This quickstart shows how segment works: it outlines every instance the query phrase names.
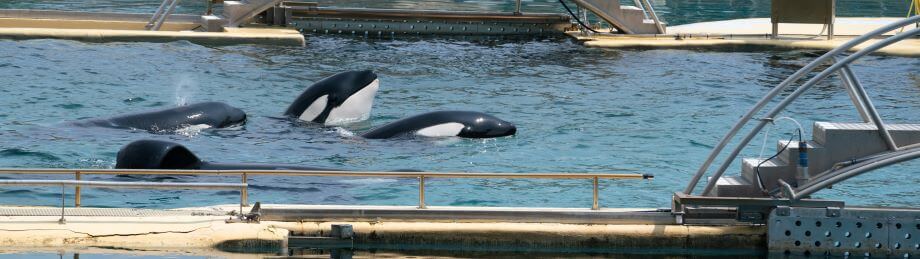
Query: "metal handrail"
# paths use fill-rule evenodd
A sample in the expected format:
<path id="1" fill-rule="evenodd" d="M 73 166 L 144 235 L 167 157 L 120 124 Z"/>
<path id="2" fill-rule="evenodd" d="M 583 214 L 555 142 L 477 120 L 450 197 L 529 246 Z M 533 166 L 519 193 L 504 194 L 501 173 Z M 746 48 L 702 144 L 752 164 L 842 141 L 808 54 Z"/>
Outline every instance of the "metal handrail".
<path id="1" fill-rule="evenodd" d="M 152 189 L 241 189 L 246 188 L 248 184 L 226 183 L 188 183 L 166 182 L 129 182 L 107 181 L 66 180 L 0 180 L 0 185 L 25 186 L 74 186 L 97 187 L 137 188 Z"/>
<path id="2" fill-rule="evenodd" d="M 825 62 L 834 58 L 840 54 L 862 43 L 891 31 L 920 21 L 920 15 L 918 15 L 889 24 L 853 39 L 819 57 L 794 73 L 770 91 L 747 112 L 741 118 L 720 141 L 712 151 L 685 188 L 684 193 L 691 194 L 698 183 L 708 170 L 716 158 L 736 135 L 754 116 L 758 112 L 785 89 Z M 844 65 L 837 66 L 837 64 L 849 64 L 854 59 L 875 51 L 883 47 L 917 34 L 915 29 L 886 39 L 847 57 L 844 61 L 840 61 L 819 76 L 814 77 L 806 84 L 814 84 L 833 72 L 839 69 Z M 722 165 L 714 174 L 704 190 L 702 195 L 707 195 L 729 165 L 756 134 L 760 132 L 767 122 L 762 120 L 741 142 L 731 153 Z M 790 102 L 799 96 L 794 92 L 790 97 L 777 106 L 776 113 L 771 112 L 767 117 L 771 117 L 780 111 Z M 796 91 L 800 95 L 802 90 L 809 88 L 804 85 Z"/>
<path id="3" fill-rule="evenodd" d="M 123 188 L 171 189 L 239 189 L 241 192 L 249 186 L 245 183 L 238 184 L 230 183 L 185 183 L 163 182 L 126 182 L 104 181 L 63 180 L 0 180 L 0 186 L 61 186 L 61 218 L 57 221 L 62 225 L 65 221 L 65 186 L 75 186 L 75 206 L 79 208 L 80 192 L 82 186 L 90 187 Z M 240 212 L 242 212 L 242 202 L 241 204 Z M 79 179 L 79 174 L 75 176 Z"/>
<path id="4" fill-rule="evenodd" d="M 665 34 L 666 30 L 656 13 L 650 2 L 647 0 L 641 0 L 641 2 L 646 6 L 640 6 L 646 13 L 654 22 L 655 24 L 659 34 Z"/>
<path id="5" fill-rule="evenodd" d="M 870 171 L 907 161 L 920 158 L 920 146 L 909 149 L 906 149 L 889 153 L 879 157 L 836 170 L 823 177 L 822 180 L 810 182 L 796 188 L 792 188 L 788 183 L 781 183 L 785 191 L 785 198 L 795 201 L 807 197 L 816 192 L 824 189 L 835 184 Z"/>
<path id="6" fill-rule="evenodd" d="M 151 18 L 151 19 L 145 27 L 145 29 L 153 31 L 158 31 L 165 22 L 168 16 L 174 11 L 180 0 L 164 0 Z"/>
<path id="7" fill-rule="evenodd" d="M 593 173 L 488 173 L 476 172 L 472 173 L 466 172 L 390 172 L 368 171 L 333 171 L 311 170 L 158 170 L 136 169 L 66 169 L 44 168 L 0 168 L 0 174 L 72 174 L 78 179 L 87 174 L 114 175 L 240 175 L 242 184 L 246 184 L 249 176 L 254 175 L 318 176 L 323 177 L 383 177 L 406 178 L 417 178 L 419 182 L 419 208 L 425 209 L 425 178 L 477 178 L 481 179 L 490 178 L 517 179 L 591 179 L 593 184 L 592 209 L 596 210 L 600 209 L 598 192 L 600 179 L 651 179 L 655 176 L 648 174 L 615 174 Z M 241 206 L 248 206 L 248 187 L 243 187 L 240 194 Z M 79 207 L 81 200 L 80 189 L 75 189 L 75 206 Z"/>

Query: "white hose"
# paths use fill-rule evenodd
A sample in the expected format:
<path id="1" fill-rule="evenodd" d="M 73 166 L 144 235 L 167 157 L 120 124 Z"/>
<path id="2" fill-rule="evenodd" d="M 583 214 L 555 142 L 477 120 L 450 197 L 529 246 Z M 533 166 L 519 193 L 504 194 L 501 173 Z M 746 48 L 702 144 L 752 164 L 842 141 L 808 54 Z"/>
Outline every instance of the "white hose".
<path id="1" fill-rule="evenodd" d="M 769 136 L 769 132 L 772 127 L 772 123 L 769 128 L 768 126 L 764 131 L 764 136 L 762 146 L 760 152 L 758 156 L 758 160 L 762 160 L 763 156 L 768 140 Z"/>
<path id="2" fill-rule="evenodd" d="M 784 120 L 789 120 L 796 124 L 799 130 L 800 136 L 801 137 L 802 137 L 801 134 L 804 134 L 804 130 L 801 124 L 797 121 L 796 120 L 789 117 L 783 116 L 784 117 L 779 117 L 774 120 L 775 121 L 781 120 L 786 119 Z"/>

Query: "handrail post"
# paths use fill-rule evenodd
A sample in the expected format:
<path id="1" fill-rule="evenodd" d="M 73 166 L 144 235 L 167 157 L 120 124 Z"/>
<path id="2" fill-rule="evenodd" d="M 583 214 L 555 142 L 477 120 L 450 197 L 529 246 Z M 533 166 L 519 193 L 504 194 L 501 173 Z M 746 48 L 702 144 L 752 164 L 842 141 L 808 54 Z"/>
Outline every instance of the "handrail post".
<path id="1" fill-rule="evenodd" d="M 62 203 L 61 212 L 61 217 L 58 221 L 59 224 L 65 224 L 66 220 L 65 219 L 65 197 L 66 185 L 62 184 L 61 187 L 62 192 L 61 193 L 61 205 Z"/>
<path id="2" fill-rule="evenodd" d="M 248 200 L 248 185 L 247 183 L 248 179 L 248 174 L 246 173 L 242 173 L 241 176 L 241 183 L 247 186 L 241 187 L 240 202 L 241 206 L 249 207 Z"/>
<path id="3" fill-rule="evenodd" d="M 593 197 L 592 210 L 599 210 L 599 180 L 598 176 L 594 176 L 593 179 Z"/>
<path id="4" fill-rule="evenodd" d="M 665 34 L 666 30 L 664 26 L 663 26 L 650 2 L 647 0 L 641 0 L 645 5 L 647 7 L 643 8 L 652 19 L 655 24 L 659 34 Z"/>
<path id="5" fill-rule="evenodd" d="M 863 101 L 857 93 L 856 87 L 861 87 L 855 79 L 850 77 L 850 73 L 848 73 L 849 67 L 847 66 L 842 69 L 838 72 L 842 79 L 842 82 L 853 104 L 856 108 L 860 116 L 865 123 L 872 123 L 872 120 L 867 111 Z"/>
<path id="6" fill-rule="evenodd" d="M 418 208 L 420 209 L 424 209 L 426 208 L 425 199 L 425 175 L 419 175 L 418 180 L 419 178 L 419 204 Z"/>
<path id="7" fill-rule="evenodd" d="M 518 15 L 522 14 L 521 9 L 522 5 L 522 1 L 521 0 L 517 0 L 514 2 L 516 2 L 514 14 L 517 15 Z"/>
<path id="8" fill-rule="evenodd" d="M 75 207 L 81 207 L 81 186 L 77 185 L 75 188 L 74 203 Z M 75 180 L 81 180 L 81 172 L 77 171 L 76 173 L 75 171 Z"/>

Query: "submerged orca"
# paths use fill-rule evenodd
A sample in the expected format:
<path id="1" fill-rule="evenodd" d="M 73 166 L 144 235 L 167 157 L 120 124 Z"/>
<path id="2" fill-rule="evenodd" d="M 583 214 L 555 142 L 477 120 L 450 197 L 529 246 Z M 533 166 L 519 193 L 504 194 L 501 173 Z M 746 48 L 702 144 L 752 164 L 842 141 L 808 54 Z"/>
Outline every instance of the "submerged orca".
<path id="1" fill-rule="evenodd" d="M 362 134 L 363 137 L 371 139 L 384 139 L 412 133 L 423 136 L 432 137 L 441 137 L 454 136 L 466 138 L 490 138 L 514 135 L 516 132 L 516 127 L 511 123 L 481 112 L 465 111 L 437 111 L 417 115 L 392 122 L 376 128 Z"/>
<path id="2" fill-rule="evenodd" d="M 197 170 L 308 170 L 339 171 L 337 170 L 304 166 L 290 165 L 254 164 L 228 163 L 218 163 L 202 161 L 193 153 L 188 149 L 180 144 L 172 142 L 159 140 L 137 140 L 123 147 L 117 154 L 116 169 L 174 169 Z"/>
<path id="3" fill-rule="evenodd" d="M 143 112 L 124 115 L 102 119 L 90 119 L 71 123 L 78 126 L 88 126 L 139 129 L 155 132 L 164 131 L 175 131 L 182 128 L 197 125 L 206 125 L 212 128 L 221 128 L 245 123 L 246 115 L 242 110 L 220 102 L 203 102 L 189 105 L 153 111 Z"/>
<path id="4" fill-rule="evenodd" d="M 349 71 L 336 74 L 321 80 L 306 88 L 285 111 L 284 115 L 302 120 L 325 124 L 338 124 L 369 119 L 374 99 L 379 86 L 379 81 L 376 74 L 369 70 L 363 71 Z"/>

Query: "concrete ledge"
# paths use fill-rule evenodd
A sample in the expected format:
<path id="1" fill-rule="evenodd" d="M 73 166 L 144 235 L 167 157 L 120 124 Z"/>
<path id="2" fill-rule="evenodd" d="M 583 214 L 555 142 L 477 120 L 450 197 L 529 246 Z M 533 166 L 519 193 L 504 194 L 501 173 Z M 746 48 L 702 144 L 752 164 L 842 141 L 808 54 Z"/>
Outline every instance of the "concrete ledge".
<path id="1" fill-rule="evenodd" d="M 414 206 L 356 206 L 334 205 L 262 205 L 262 220 L 299 222 L 302 221 L 327 221 L 400 222 L 494 222 L 537 223 L 605 224 L 644 224 L 671 225 L 675 224 L 674 217 L 668 212 L 657 211 L 656 209 L 616 209 L 606 208 L 598 210 L 593 210 L 586 208 L 524 208 L 502 207 L 448 207 L 430 206 L 425 209 L 420 209 Z M 227 206 L 224 210 L 233 208 Z"/>
<path id="2" fill-rule="evenodd" d="M 69 20 L 96 20 L 115 21 L 148 22 L 152 17 L 153 13 L 123 13 L 101 12 L 66 11 L 46 10 L 22 9 L 0 9 L 0 17 L 7 18 L 32 19 L 46 19 Z M 166 22 L 193 23 L 197 22 L 200 17 L 199 15 L 179 14 L 171 14 Z"/>
<path id="3" fill-rule="evenodd" d="M 92 29 L 61 29 L 39 28 L 0 28 L 0 38 L 13 39 L 35 39 L 44 38 L 65 39 L 95 42 L 117 42 L 121 41 L 138 42 L 167 42 L 184 40 L 199 44 L 210 45 L 258 44 L 297 46 L 305 46 L 305 40 L 302 34 L 292 29 L 266 29 L 242 28 L 218 32 L 170 31 L 118 30 Z"/>
<path id="4" fill-rule="evenodd" d="M 113 30 L 145 30 L 146 21 L 123 21 L 101 20 L 80 20 L 44 19 L 3 18 L 2 18 L 0 18 L 0 28 L 38 28 L 61 29 L 90 29 Z M 161 27 L 161 31 L 173 31 L 194 30 L 202 25 L 192 22 L 167 22 Z"/>
<path id="5" fill-rule="evenodd" d="M 584 46 L 607 48 L 714 48 L 745 48 L 762 49 L 766 48 L 831 50 L 853 38 L 903 18 L 882 17 L 876 18 L 838 18 L 835 27 L 835 38 L 827 41 L 824 36 L 815 36 L 821 31 L 822 25 L 806 24 L 780 24 L 780 37 L 776 40 L 770 37 L 772 25 L 769 18 L 756 18 L 697 23 L 669 27 L 667 35 L 618 35 L 604 34 L 586 35 L 579 32 L 566 32 L 569 36 L 583 42 Z M 905 40 L 881 49 L 876 53 L 905 56 L 920 56 L 920 39 L 915 38 Z M 859 50 L 878 41 L 872 40 L 853 48 Z M 885 35 L 893 35 L 895 31 Z"/>
<path id="6" fill-rule="evenodd" d="M 643 37 L 582 36 L 574 35 L 580 33 L 576 32 L 568 34 L 583 42 L 584 46 L 607 48 L 649 48 L 653 49 L 662 48 L 674 49 L 679 48 L 736 48 L 741 47 L 756 48 L 805 49 L 830 50 L 839 46 L 853 38 L 851 37 L 837 37 L 833 40 L 807 39 L 798 39 L 789 37 L 778 39 L 770 39 L 762 37 L 744 36 L 733 36 L 729 38 L 722 36 L 713 36 L 709 38 L 702 36 L 691 38 L 680 38 L 663 36 L 659 38 Z M 920 39 L 907 39 L 881 49 L 875 53 L 903 56 L 920 56 Z M 853 48 L 858 51 L 880 40 L 870 40 Z"/>
<path id="7" fill-rule="evenodd" d="M 327 234 L 332 224 L 352 224 L 355 234 L 355 245 L 367 247 L 452 247 L 456 249 L 538 250 L 543 249 L 558 250 L 583 250 L 587 251 L 652 248 L 657 249 L 746 249 L 762 251 L 766 249 L 766 228 L 762 226 L 702 226 L 654 225 L 582 224 L 533 223 L 435 223 L 412 222 L 304 222 L 300 223 L 277 223 L 279 227 L 288 229 L 297 235 L 320 236 Z"/>
<path id="8" fill-rule="evenodd" d="M 115 247 L 136 249 L 149 248 L 218 248 L 225 249 L 282 248 L 289 231 L 266 224 L 228 224 L 223 221 L 228 217 L 202 216 L 134 217 L 98 217 L 76 216 L 66 218 L 66 224 L 58 224 L 59 217 L 50 216 L 9 216 L 0 218 L 0 247 L 56 247 L 60 248 L 99 247 Z"/>
<path id="9" fill-rule="evenodd" d="M 566 219 L 568 214 L 580 219 L 578 209 L 524 208 L 431 208 L 436 213 L 455 211 L 480 214 L 480 219 L 452 222 L 442 219 L 432 222 L 382 219 L 357 221 L 352 219 L 369 217 L 369 215 L 353 215 L 337 219 L 330 217 L 316 220 L 282 221 L 263 220 L 259 223 L 225 223 L 230 216 L 217 216 L 240 207 L 227 205 L 214 207 L 179 209 L 159 212 L 146 210 L 137 212 L 130 209 L 73 209 L 68 212 L 80 215 L 109 215 L 105 216 L 66 216 L 66 224 L 58 224 L 58 216 L 0 216 L 0 247 L 9 248 L 50 247 L 77 249 L 88 247 L 112 247 L 122 249 L 218 249 L 223 251 L 270 252 L 286 247 L 289 235 L 322 237 L 329 235 L 332 224 L 349 224 L 354 227 L 354 248 L 471 250 L 484 251 L 612 251 L 619 249 L 744 249 L 761 251 L 766 249 L 765 227 L 728 225 L 694 226 L 667 224 L 631 224 L 559 223 L 585 221 Z M 643 215 L 630 213 L 645 211 L 638 209 L 611 209 L 591 215 L 618 214 L 624 217 L 633 217 L 632 222 L 650 221 Z M 521 216 L 536 212 L 531 216 L 550 215 L 543 223 L 527 222 L 512 222 L 508 217 Z M 271 208 L 331 208 L 336 206 L 280 205 L 263 205 L 263 212 L 269 212 Z M 396 208 L 389 206 L 372 206 L 364 208 L 352 208 L 353 212 L 389 210 L 405 212 L 406 208 Z M 47 215 L 50 208 L 30 208 L 36 211 L 25 215 Z M 13 211 L 22 215 L 23 207 L 0 207 L 0 211 Z"/>

